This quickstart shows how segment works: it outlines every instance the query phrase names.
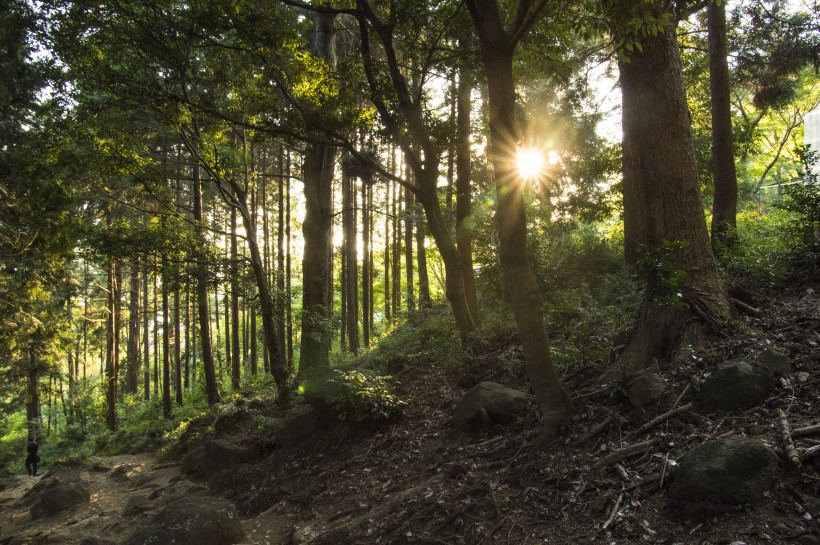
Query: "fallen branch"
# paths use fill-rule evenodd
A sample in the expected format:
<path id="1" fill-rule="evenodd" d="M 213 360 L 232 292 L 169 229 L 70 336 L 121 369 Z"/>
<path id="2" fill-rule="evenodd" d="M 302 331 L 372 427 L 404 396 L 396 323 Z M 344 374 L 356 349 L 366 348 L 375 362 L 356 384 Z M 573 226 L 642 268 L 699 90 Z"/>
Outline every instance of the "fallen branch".
<path id="1" fill-rule="evenodd" d="M 820 424 L 815 425 L 791 430 L 791 436 L 793 440 L 798 438 L 816 434 L 820 433 Z"/>
<path id="2" fill-rule="evenodd" d="M 778 420 L 785 452 L 788 459 L 795 467 L 800 467 L 801 463 L 801 458 L 798 453 L 792 439 L 790 427 L 786 414 L 782 409 L 777 409 Z"/>
<path id="3" fill-rule="evenodd" d="M 596 462 L 593 466 L 596 469 L 600 469 L 614 462 L 616 462 L 628 457 L 648 451 L 656 445 L 658 439 L 653 439 L 646 441 L 615 450 L 608 455 Z"/>
<path id="4" fill-rule="evenodd" d="M 578 440 L 578 444 L 583 444 L 596 436 L 606 429 L 613 421 L 620 423 L 624 422 L 623 417 L 616 413 L 610 413 L 605 419 L 594 427 Z"/>
<path id="5" fill-rule="evenodd" d="M 624 491 L 621 491 L 611 511 L 609 516 L 602 526 L 602 530 L 606 530 L 608 527 L 614 520 L 618 513 L 618 511 L 623 500 L 624 495 Z"/>
<path id="6" fill-rule="evenodd" d="M 742 312 L 748 315 L 757 317 L 761 313 L 760 309 L 754 307 L 734 298 L 729 298 L 738 311 Z"/>
<path id="7" fill-rule="evenodd" d="M 636 433 L 642 433 L 667 420 L 681 413 L 688 411 L 694 407 L 694 403 L 690 403 L 674 409 L 656 417 L 639 428 Z"/>
<path id="8" fill-rule="evenodd" d="M 820 456 L 820 443 L 806 450 L 800 458 L 800 464 L 806 464 L 812 461 Z"/>

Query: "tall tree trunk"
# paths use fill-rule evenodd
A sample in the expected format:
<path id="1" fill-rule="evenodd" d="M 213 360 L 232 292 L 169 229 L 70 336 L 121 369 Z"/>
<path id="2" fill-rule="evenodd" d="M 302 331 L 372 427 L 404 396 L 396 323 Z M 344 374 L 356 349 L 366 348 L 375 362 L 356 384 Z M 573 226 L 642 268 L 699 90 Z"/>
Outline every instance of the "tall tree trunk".
<path id="1" fill-rule="evenodd" d="M 415 234 L 418 277 L 419 283 L 419 309 L 428 309 L 432 308 L 432 300 L 430 292 L 429 274 L 428 274 L 426 257 L 426 246 L 425 225 L 422 223 L 418 223 Z M 414 214 L 415 217 L 420 217 L 422 214 Z"/>
<path id="2" fill-rule="evenodd" d="M 40 429 L 39 424 L 41 420 L 40 407 L 39 381 L 40 377 L 37 363 L 35 343 L 32 341 L 29 347 L 26 390 L 27 436 L 28 441 L 39 441 Z"/>
<path id="3" fill-rule="evenodd" d="M 150 275 L 149 264 L 150 264 L 148 256 L 144 254 L 143 259 L 143 280 L 142 284 L 143 318 L 142 324 L 143 326 L 143 396 L 146 401 L 150 399 L 150 335 L 149 320 L 151 316 L 149 312 L 149 285 L 148 280 Z"/>
<path id="4" fill-rule="evenodd" d="M 289 156 L 281 145 L 279 151 L 279 175 L 277 183 L 277 243 L 276 260 L 277 316 L 278 320 L 277 333 L 279 344 L 284 350 L 287 344 L 286 337 L 286 326 L 287 322 L 286 307 L 285 274 L 285 262 L 286 258 L 285 241 L 285 192 L 284 188 L 285 182 L 285 172 L 289 177 Z M 290 372 L 290 365 L 287 366 Z"/>
<path id="5" fill-rule="evenodd" d="M 413 251 L 414 241 L 414 212 L 413 208 L 414 196 L 411 191 L 404 189 L 404 214 L 405 220 L 404 228 L 405 292 L 405 302 L 408 313 L 412 312 L 415 308 L 415 291 Z M 410 169 L 406 164 L 406 175 L 409 179 Z M 437 205 L 438 197 L 434 195 Z"/>
<path id="6" fill-rule="evenodd" d="M 114 306 L 114 372 L 117 382 L 117 395 L 119 396 L 122 389 L 120 386 L 120 378 L 122 375 L 120 368 L 120 362 L 119 360 L 120 354 L 122 323 L 122 295 L 123 275 L 121 263 L 115 261 L 115 283 Z"/>
<path id="7" fill-rule="evenodd" d="M 346 299 L 346 325 L 349 351 L 355 353 L 359 351 L 358 300 L 358 274 L 356 197 L 355 180 L 348 173 L 344 173 L 342 181 L 343 211 L 343 246 L 345 253 L 345 284 L 343 288 Z"/>
<path id="8" fill-rule="evenodd" d="M 314 371 L 329 367 L 328 355 L 330 346 L 330 308 L 332 303 L 327 298 L 330 269 L 329 255 L 331 246 L 332 208 L 332 185 L 337 148 L 316 143 L 309 143 L 305 150 L 303 170 L 305 202 L 305 219 L 303 223 L 304 250 L 303 257 L 303 282 L 301 350 L 299 372 L 302 379 Z M 335 13 L 314 13 L 314 39 L 312 52 L 315 56 L 323 58 L 331 67 L 335 66 Z"/>
<path id="9" fill-rule="evenodd" d="M 527 228 L 523 189 L 524 185 L 517 171 L 516 157 L 518 137 L 515 108 L 516 104 L 515 80 L 513 73 L 513 57 L 518 29 L 510 36 L 504 29 L 496 3 L 491 0 L 468 0 L 467 5 L 479 37 L 488 91 L 490 138 L 489 154 L 491 158 L 496 189 L 496 223 L 499 240 L 500 259 L 506 287 L 510 294 L 510 303 L 522 343 L 527 373 L 541 411 L 547 435 L 553 435 L 559 425 L 573 413 L 573 406 L 559 379 L 551 359 L 549 339 L 545 327 L 542 298 L 527 255 Z"/>
<path id="10" fill-rule="evenodd" d="M 736 219 L 737 207 L 737 179 L 735 167 L 730 98 L 730 85 L 727 59 L 726 2 L 711 1 L 707 7 L 708 43 L 709 47 L 712 130 L 712 165 L 714 188 L 712 227 L 712 243 L 715 251 L 722 245 L 737 243 Z"/>
<path id="11" fill-rule="evenodd" d="M 190 283 L 186 280 L 185 299 L 185 336 L 184 379 L 183 388 L 188 391 L 190 387 L 190 370 L 192 359 L 196 362 L 195 357 L 196 351 L 192 344 L 192 338 L 196 338 L 192 334 L 192 326 L 190 310 L 191 307 L 190 302 L 191 293 L 190 292 Z"/>
<path id="12" fill-rule="evenodd" d="M 159 398 L 160 379 L 159 378 L 159 359 L 160 355 L 159 342 L 159 328 L 160 330 L 159 320 L 158 285 L 158 278 L 156 270 L 153 275 L 153 338 L 154 342 L 153 363 L 153 369 L 154 397 Z"/>
<path id="13" fill-rule="evenodd" d="M 365 349 L 369 349 L 371 323 L 370 323 L 371 281 L 370 256 L 370 222 L 371 218 L 368 207 L 369 184 L 364 180 L 361 181 L 362 225 L 362 332 L 362 342 Z"/>
<path id="14" fill-rule="evenodd" d="M 625 190 L 630 186 L 633 199 L 628 217 L 634 220 L 634 234 L 649 252 L 648 258 L 668 272 L 647 275 L 645 292 L 637 323 L 627 347 L 619 360 L 603 378 L 623 379 L 641 372 L 657 360 L 669 357 L 682 340 L 698 334 L 696 324 L 705 316 L 714 326 L 730 317 L 729 303 L 710 247 L 698 185 L 695 158 L 676 35 L 676 24 L 671 24 L 659 34 L 643 39 L 642 52 L 633 52 L 628 62 L 620 62 L 623 104 L 623 173 Z"/>
<path id="15" fill-rule="evenodd" d="M 472 78 L 469 68 L 465 62 L 460 68 L 457 89 L 457 115 L 456 119 L 457 141 L 455 152 L 456 156 L 456 241 L 462 264 L 463 276 L 467 305 L 475 323 L 479 325 L 481 321 L 476 292 L 476 284 L 473 268 L 472 235 L 474 220 L 472 213 L 471 169 L 471 150 L 470 135 Z"/>
<path id="16" fill-rule="evenodd" d="M 116 404 L 117 396 L 117 378 L 115 368 L 115 347 L 116 297 L 117 290 L 116 283 L 116 267 L 113 259 L 109 258 L 107 264 L 107 294 L 106 325 L 107 329 L 106 336 L 106 352 L 104 376 L 107 409 L 106 416 L 106 422 L 109 430 L 116 430 L 117 426 Z"/>
<path id="17" fill-rule="evenodd" d="M 170 275 L 168 259 L 164 256 L 161 263 L 162 271 L 162 284 L 161 289 L 163 332 L 163 340 L 162 391 L 162 399 L 163 415 L 165 419 L 170 419 L 172 410 L 171 389 L 171 378 L 170 374 L 172 353 L 170 344 L 172 335 L 169 296 Z"/>
<path id="18" fill-rule="evenodd" d="M 208 278 L 207 266 L 204 260 L 204 254 L 197 255 L 196 274 L 197 307 L 203 364 L 203 370 L 205 377 L 206 396 L 210 408 L 220 401 L 216 378 L 213 353 L 210 332 L 210 323 L 208 305 L 207 278 Z M 202 194 L 202 184 L 199 165 L 195 160 L 193 167 L 193 192 L 194 218 L 197 223 L 197 237 L 204 242 L 203 225 Z"/>
<path id="19" fill-rule="evenodd" d="M 233 390 L 236 391 L 240 388 L 240 376 L 241 370 L 239 322 L 239 280 L 237 227 L 236 208 L 231 207 L 231 239 L 230 243 L 231 259 L 231 264 L 230 269 L 231 277 L 230 281 L 231 287 L 231 333 L 233 350 L 231 354 L 232 384 Z M 254 230 L 253 218 L 251 218 L 249 222 Z"/>
<path id="20" fill-rule="evenodd" d="M 140 329 L 139 312 L 140 312 L 139 303 L 140 265 L 139 256 L 134 256 L 131 261 L 130 272 L 129 307 L 129 332 L 127 350 L 127 372 L 126 393 L 136 394 L 138 390 L 138 380 L 140 361 L 139 338 Z"/>
<path id="21" fill-rule="evenodd" d="M 294 351 L 293 312 L 291 292 L 292 280 L 292 267 L 291 244 L 292 235 L 291 226 L 291 164 L 290 151 L 288 150 L 286 154 L 286 179 L 285 212 L 286 253 L 285 269 L 286 277 L 285 281 L 286 293 L 286 329 L 287 351 L 287 368 L 292 371 L 294 364 Z"/>

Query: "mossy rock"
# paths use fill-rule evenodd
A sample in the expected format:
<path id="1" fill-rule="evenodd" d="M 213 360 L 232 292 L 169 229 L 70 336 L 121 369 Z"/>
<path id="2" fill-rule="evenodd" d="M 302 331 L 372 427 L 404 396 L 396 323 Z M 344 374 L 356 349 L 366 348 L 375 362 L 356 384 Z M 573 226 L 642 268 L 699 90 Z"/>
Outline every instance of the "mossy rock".
<path id="1" fill-rule="evenodd" d="M 171 543 L 178 545 L 230 545 L 242 542 L 244 534 L 236 507 L 230 502 L 221 498 L 203 497 L 183 498 L 167 506 L 146 526 L 124 541 L 122 545 L 163 545 Z"/>
<path id="2" fill-rule="evenodd" d="M 525 414 L 528 403 L 528 396 L 519 391 L 494 382 L 486 381 L 480 383 L 467 391 L 459 402 L 454 413 L 454 421 L 456 428 L 467 431 L 487 428 L 497 425 L 504 425 Z"/>
<path id="3" fill-rule="evenodd" d="M 705 380 L 697 396 L 698 401 L 701 406 L 713 411 L 729 413 L 740 412 L 759 405 L 766 401 L 773 388 L 774 377 L 771 371 L 763 365 L 755 365 L 745 360 L 735 359 L 719 364 L 717 369 Z"/>

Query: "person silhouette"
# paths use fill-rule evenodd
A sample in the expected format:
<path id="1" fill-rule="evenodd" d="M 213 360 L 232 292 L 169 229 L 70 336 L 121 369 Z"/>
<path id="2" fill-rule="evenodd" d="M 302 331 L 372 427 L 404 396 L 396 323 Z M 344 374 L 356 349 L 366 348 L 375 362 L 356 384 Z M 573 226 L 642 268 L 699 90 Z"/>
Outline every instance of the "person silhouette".
<path id="1" fill-rule="evenodd" d="M 28 442 L 27 449 L 28 454 L 25 460 L 26 468 L 29 476 L 37 476 L 37 467 L 40 460 L 38 453 L 39 446 L 37 442 L 33 440 Z"/>

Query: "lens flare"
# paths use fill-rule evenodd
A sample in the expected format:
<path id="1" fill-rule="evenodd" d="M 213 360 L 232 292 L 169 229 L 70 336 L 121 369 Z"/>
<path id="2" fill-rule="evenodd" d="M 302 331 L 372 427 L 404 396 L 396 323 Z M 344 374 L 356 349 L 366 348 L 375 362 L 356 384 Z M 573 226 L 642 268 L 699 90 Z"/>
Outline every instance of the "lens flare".
<path id="1" fill-rule="evenodd" d="M 546 170 L 546 161 L 542 152 L 537 149 L 530 148 L 526 149 L 519 149 L 517 153 L 517 164 L 520 177 L 525 181 L 534 180 L 542 176 Z"/>

